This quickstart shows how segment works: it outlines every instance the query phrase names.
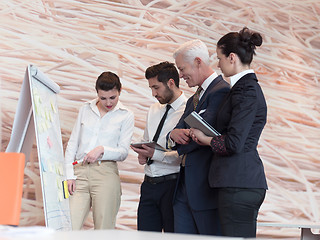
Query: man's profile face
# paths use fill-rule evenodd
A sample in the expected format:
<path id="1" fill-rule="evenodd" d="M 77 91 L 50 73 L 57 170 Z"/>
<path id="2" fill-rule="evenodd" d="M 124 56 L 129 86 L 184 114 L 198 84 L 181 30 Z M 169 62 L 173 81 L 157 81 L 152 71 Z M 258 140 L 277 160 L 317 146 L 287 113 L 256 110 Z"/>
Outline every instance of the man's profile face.
<path id="1" fill-rule="evenodd" d="M 166 83 L 159 82 L 156 76 L 152 78 L 148 79 L 150 89 L 152 90 L 152 94 L 161 104 L 165 104 L 170 103 L 173 97 L 173 90 L 170 89 Z"/>
<path id="2" fill-rule="evenodd" d="M 199 78 L 199 69 L 197 65 L 195 60 L 191 63 L 187 62 L 184 57 L 183 54 L 180 54 L 176 57 L 175 62 L 177 67 L 179 71 L 179 77 L 184 79 L 188 85 L 189 87 L 193 87 L 201 85 L 201 82 Z"/>

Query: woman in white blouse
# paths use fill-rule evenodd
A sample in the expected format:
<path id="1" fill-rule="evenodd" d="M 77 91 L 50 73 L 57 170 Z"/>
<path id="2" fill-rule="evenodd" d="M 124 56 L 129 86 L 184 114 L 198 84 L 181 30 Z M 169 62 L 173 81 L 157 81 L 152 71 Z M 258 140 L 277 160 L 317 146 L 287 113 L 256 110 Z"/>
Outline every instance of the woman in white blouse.
<path id="1" fill-rule="evenodd" d="M 70 207 L 72 226 L 73 230 L 80 230 L 91 208 L 93 213 L 94 229 L 110 229 L 115 228 L 116 218 L 120 205 L 121 192 L 120 181 L 117 164 L 117 161 L 122 161 L 126 159 L 133 132 L 134 124 L 134 115 L 119 102 L 119 97 L 121 89 L 121 84 L 118 76 L 111 72 L 103 72 L 98 78 L 96 82 L 96 89 L 98 97 L 90 102 L 87 102 L 80 108 L 78 117 L 69 140 L 65 154 L 65 163 L 69 194 L 71 194 L 70 201 Z"/>

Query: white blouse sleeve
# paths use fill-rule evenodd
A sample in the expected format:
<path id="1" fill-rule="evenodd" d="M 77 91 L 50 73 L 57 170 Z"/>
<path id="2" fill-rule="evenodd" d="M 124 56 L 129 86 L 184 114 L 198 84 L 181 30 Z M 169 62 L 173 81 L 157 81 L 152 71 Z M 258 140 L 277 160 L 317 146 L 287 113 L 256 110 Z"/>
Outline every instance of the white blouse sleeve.
<path id="1" fill-rule="evenodd" d="M 74 172 L 72 163 L 74 162 L 78 148 L 80 136 L 81 118 L 83 109 L 82 107 L 79 111 L 79 113 L 77 119 L 75 123 L 69 140 L 67 146 L 65 153 L 65 162 L 66 178 L 69 179 L 76 179 Z"/>

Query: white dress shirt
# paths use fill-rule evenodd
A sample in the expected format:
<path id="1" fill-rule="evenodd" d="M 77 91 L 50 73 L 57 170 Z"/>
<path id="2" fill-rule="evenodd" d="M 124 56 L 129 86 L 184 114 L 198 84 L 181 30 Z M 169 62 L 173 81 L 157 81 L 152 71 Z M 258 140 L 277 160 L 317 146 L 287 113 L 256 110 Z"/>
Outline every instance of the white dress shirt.
<path id="1" fill-rule="evenodd" d="M 204 93 L 215 78 L 218 77 L 217 73 L 215 72 L 213 73 L 201 84 L 202 90 L 200 93 L 199 100 L 200 100 Z"/>
<path id="2" fill-rule="evenodd" d="M 155 150 L 152 158 L 151 159 L 155 161 L 149 165 L 145 165 L 145 173 L 147 176 L 154 177 L 166 175 L 179 172 L 180 168 L 181 159 L 176 151 L 172 151 L 166 152 L 158 150 Z M 166 149 L 166 135 L 175 127 L 182 115 L 185 109 L 187 99 L 183 93 L 172 103 L 165 121 L 158 140 L 157 143 Z M 153 104 L 150 108 L 148 112 L 146 123 L 146 127 L 144 133 L 143 141 L 150 141 L 152 140 L 157 129 L 159 123 L 166 110 L 166 104 L 161 104 L 158 102 Z"/>
<path id="3" fill-rule="evenodd" d="M 101 118 L 98 108 L 96 104 L 99 99 L 95 99 L 90 102 L 87 102 L 80 108 L 77 120 L 72 131 L 65 153 L 65 166 L 67 179 L 77 179 L 74 174 L 72 162 L 83 159 L 86 154 L 98 146 L 104 146 L 104 154 L 100 160 L 122 161 L 126 159 L 128 152 L 134 128 L 134 117 L 133 113 L 124 107 L 119 101 L 114 109 L 108 112 Z"/>

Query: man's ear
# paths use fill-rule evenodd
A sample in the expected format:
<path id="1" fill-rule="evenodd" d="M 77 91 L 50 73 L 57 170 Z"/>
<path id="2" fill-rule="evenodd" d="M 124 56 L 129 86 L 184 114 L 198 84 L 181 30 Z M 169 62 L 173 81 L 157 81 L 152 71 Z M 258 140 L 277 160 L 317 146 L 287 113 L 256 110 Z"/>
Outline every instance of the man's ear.
<path id="1" fill-rule="evenodd" d="M 175 84 L 174 80 L 171 78 L 170 78 L 167 83 L 167 86 L 170 88 L 172 88 Z"/>
<path id="2" fill-rule="evenodd" d="M 197 57 L 194 59 L 194 60 L 198 67 L 199 65 L 200 67 L 201 62 L 202 62 L 201 58 Z"/>

